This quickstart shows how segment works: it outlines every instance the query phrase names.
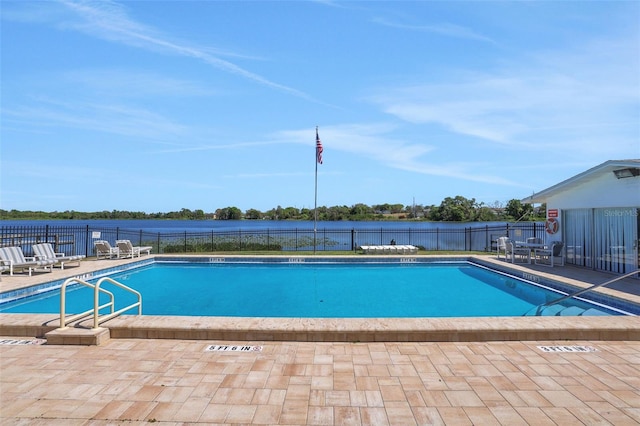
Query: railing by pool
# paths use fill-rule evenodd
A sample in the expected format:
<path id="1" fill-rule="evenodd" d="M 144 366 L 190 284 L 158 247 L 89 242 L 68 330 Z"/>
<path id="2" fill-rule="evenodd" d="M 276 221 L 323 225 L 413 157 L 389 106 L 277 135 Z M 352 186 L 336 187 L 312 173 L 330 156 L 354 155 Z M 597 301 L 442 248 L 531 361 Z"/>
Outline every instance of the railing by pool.
<path id="1" fill-rule="evenodd" d="M 594 289 L 605 286 L 640 273 L 640 269 L 635 271 L 622 275 L 612 279 L 605 282 L 593 285 L 587 288 L 581 289 L 561 297 L 546 303 L 540 306 L 539 308 L 545 308 L 561 302 L 568 299 L 576 297 Z"/>
<path id="2" fill-rule="evenodd" d="M 427 251 L 495 251 L 495 241 L 501 235 L 524 240 L 530 237 L 541 237 L 545 233 L 543 224 L 535 222 L 523 222 L 515 224 L 508 223 L 497 225 L 472 224 L 463 228 L 410 228 L 394 229 L 383 225 L 379 228 L 365 228 L 339 229 L 323 228 L 315 230 L 303 228 L 297 229 L 214 230 L 201 232 L 178 232 L 164 233 L 130 229 L 77 226 L 40 225 L 0 226 L 0 246 L 21 246 L 25 255 L 30 255 L 32 244 L 39 242 L 51 242 L 57 252 L 63 252 L 68 255 L 80 254 L 89 257 L 95 255 L 93 241 L 98 240 L 108 240 L 113 246 L 118 239 L 128 239 L 136 246 L 153 246 L 152 252 L 157 254 L 172 253 L 203 253 L 221 251 L 353 251 L 362 246 L 389 245 L 392 239 L 399 245 L 412 245 Z"/>
<path id="3" fill-rule="evenodd" d="M 108 277 L 102 277 L 95 285 L 78 278 L 70 278 L 64 281 L 60 290 L 60 328 L 65 328 L 71 323 L 93 315 L 93 329 L 98 328 L 100 323 L 104 322 L 134 308 L 138 307 L 138 315 L 142 314 L 142 295 L 137 291 Z M 66 317 L 66 288 L 72 284 L 79 284 L 94 289 L 93 296 L 93 307 L 86 311 Z M 100 287 L 105 281 L 137 296 L 137 302 L 115 311 L 115 299 L 113 293 Z M 99 299 L 100 293 L 105 294 L 109 297 L 109 302 L 100 305 Z M 106 308 L 110 308 L 110 313 L 105 315 L 100 315 L 100 311 Z"/>

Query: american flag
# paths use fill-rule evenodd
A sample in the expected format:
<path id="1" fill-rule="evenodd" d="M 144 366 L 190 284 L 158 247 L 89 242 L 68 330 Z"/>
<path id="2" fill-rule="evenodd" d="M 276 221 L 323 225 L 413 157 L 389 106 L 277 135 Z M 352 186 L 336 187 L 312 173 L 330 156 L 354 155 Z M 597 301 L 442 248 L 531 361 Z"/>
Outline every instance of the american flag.
<path id="1" fill-rule="evenodd" d="M 316 128 L 316 155 L 317 163 L 322 164 L 323 162 L 322 155 L 323 151 L 323 147 L 319 137 L 318 135 L 318 131 Z"/>

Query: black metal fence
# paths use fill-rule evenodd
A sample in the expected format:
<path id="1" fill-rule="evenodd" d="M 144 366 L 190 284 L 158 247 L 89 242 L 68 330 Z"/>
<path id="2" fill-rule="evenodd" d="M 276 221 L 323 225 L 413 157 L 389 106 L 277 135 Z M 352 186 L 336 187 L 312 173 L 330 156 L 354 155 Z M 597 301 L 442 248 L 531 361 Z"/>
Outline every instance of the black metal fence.
<path id="1" fill-rule="evenodd" d="M 114 246 L 117 239 L 128 239 L 135 245 L 154 247 L 151 253 L 189 253 L 225 251 L 310 251 L 314 250 L 321 251 L 353 251 L 362 245 L 374 245 L 389 244 L 393 239 L 396 244 L 413 245 L 427 251 L 495 251 L 495 240 L 501 236 L 509 236 L 515 240 L 525 240 L 530 237 L 544 238 L 544 224 L 537 222 L 527 222 L 514 224 L 469 226 L 462 229 L 437 228 L 433 229 L 392 229 L 384 227 L 377 229 L 295 229 L 281 229 L 163 233 L 117 228 L 105 228 L 86 226 L 0 226 L 0 246 L 20 246 L 26 255 L 32 255 L 32 244 L 45 242 L 52 243 L 56 252 L 94 256 L 94 240 L 107 240 Z"/>

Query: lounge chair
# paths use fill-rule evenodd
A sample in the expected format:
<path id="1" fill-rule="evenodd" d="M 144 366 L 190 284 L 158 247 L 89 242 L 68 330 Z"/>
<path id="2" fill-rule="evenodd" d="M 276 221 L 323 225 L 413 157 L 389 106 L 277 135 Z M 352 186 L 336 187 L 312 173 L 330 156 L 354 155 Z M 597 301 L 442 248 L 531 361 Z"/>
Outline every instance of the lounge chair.
<path id="1" fill-rule="evenodd" d="M 1 265 L 0 266 L 0 282 L 1 280 L 1 276 L 2 272 L 9 270 L 9 266 L 7 266 L 3 264 Z"/>
<path id="2" fill-rule="evenodd" d="M 133 246 L 130 240 L 117 240 L 116 242 L 119 252 L 119 257 L 125 258 L 126 257 L 140 257 L 142 252 L 146 252 L 147 255 L 149 255 L 152 248 L 151 246 Z"/>
<path id="3" fill-rule="evenodd" d="M 564 243 L 560 241 L 555 241 L 551 243 L 550 248 L 544 249 L 534 249 L 535 264 L 539 264 L 552 267 L 557 264 L 556 258 L 560 260 L 559 266 L 564 266 L 564 258 L 563 253 Z"/>
<path id="4" fill-rule="evenodd" d="M 117 247 L 112 247 L 108 241 L 104 240 L 94 240 L 94 245 L 96 253 L 96 259 L 99 260 L 101 256 L 106 259 L 107 258 L 118 257 L 119 251 Z"/>
<path id="5" fill-rule="evenodd" d="M 362 246 L 360 247 L 363 251 L 364 254 L 382 254 L 385 246 L 377 245 L 374 245 L 370 246 Z"/>
<path id="6" fill-rule="evenodd" d="M 364 254 L 416 254 L 418 251 L 418 247 L 411 245 L 397 245 L 386 245 L 364 246 L 359 247 L 361 248 Z"/>
<path id="7" fill-rule="evenodd" d="M 403 254 L 415 254 L 418 252 L 418 248 L 416 246 L 410 245 L 397 245 L 397 252 Z"/>
<path id="8" fill-rule="evenodd" d="M 24 270 L 28 268 L 29 276 L 32 276 L 32 272 L 38 268 L 48 269 L 50 273 L 53 269 L 52 267 L 58 260 L 39 260 L 34 257 L 25 257 L 21 247 L 14 246 L 16 247 L 8 247 L 0 248 L 0 261 L 4 266 L 8 266 L 11 276 L 13 276 L 15 270 L 18 269 Z"/>
<path id="9" fill-rule="evenodd" d="M 42 243 L 38 244 L 35 244 L 32 246 L 36 259 L 41 260 L 55 260 L 60 266 L 63 270 L 65 263 L 73 262 L 77 262 L 78 266 L 80 265 L 80 261 L 86 257 L 83 255 L 70 255 L 68 256 L 63 253 L 55 253 L 53 246 L 49 243 Z"/>

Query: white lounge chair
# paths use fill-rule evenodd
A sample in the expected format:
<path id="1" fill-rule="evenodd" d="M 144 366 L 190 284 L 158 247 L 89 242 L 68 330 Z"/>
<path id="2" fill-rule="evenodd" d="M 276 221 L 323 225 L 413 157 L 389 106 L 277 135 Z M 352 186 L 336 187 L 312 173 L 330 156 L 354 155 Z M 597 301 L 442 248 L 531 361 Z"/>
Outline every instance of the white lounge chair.
<path id="1" fill-rule="evenodd" d="M 48 269 L 48 273 L 52 271 L 52 266 L 58 261 L 54 260 L 39 260 L 34 257 L 25 257 L 21 247 L 8 247 L 0 248 L 0 261 L 5 266 L 9 266 L 10 275 L 13 275 L 16 269 L 28 270 L 30 276 L 32 276 L 32 272 L 38 268 Z"/>
<path id="2" fill-rule="evenodd" d="M 411 245 L 376 245 L 372 246 L 360 246 L 360 248 L 364 254 L 414 254 L 418 252 L 418 247 Z"/>
<path id="3" fill-rule="evenodd" d="M 96 253 L 96 259 L 99 260 L 101 256 L 104 258 L 109 258 L 118 257 L 119 251 L 117 247 L 112 247 L 108 241 L 104 240 L 94 240 L 94 245 Z"/>
<path id="4" fill-rule="evenodd" d="M 125 258 L 126 257 L 140 257 L 142 252 L 146 252 L 147 255 L 149 255 L 152 248 L 151 246 L 133 246 L 130 240 L 117 240 L 116 242 L 119 252 L 119 257 Z"/>
<path id="5" fill-rule="evenodd" d="M 551 243 L 550 248 L 546 249 L 534 249 L 535 264 L 540 264 L 552 267 L 557 264 L 559 266 L 564 266 L 564 258 L 563 253 L 564 243 L 560 241 L 555 241 Z M 561 262 L 558 264 L 557 259 Z"/>
<path id="6" fill-rule="evenodd" d="M 410 245 L 398 245 L 397 247 L 396 245 L 398 253 L 407 254 L 415 254 L 418 252 L 418 248 L 416 246 Z"/>
<path id="7" fill-rule="evenodd" d="M 65 263 L 73 262 L 77 262 L 78 266 L 80 265 L 80 261 L 86 257 L 83 255 L 70 255 L 68 256 L 63 253 L 55 253 L 53 246 L 49 243 L 42 243 L 38 244 L 35 244 L 32 246 L 36 259 L 41 260 L 53 260 L 57 262 L 63 270 Z"/>
<path id="8" fill-rule="evenodd" d="M 1 276 L 2 272 L 9 270 L 9 266 L 3 265 L 4 264 L 0 265 L 0 282 L 1 280 Z"/>
<path id="9" fill-rule="evenodd" d="M 397 246 L 395 245 L 382 245 L 382 254 L 392 254 L 396 252 L 397 248 Z"/>

